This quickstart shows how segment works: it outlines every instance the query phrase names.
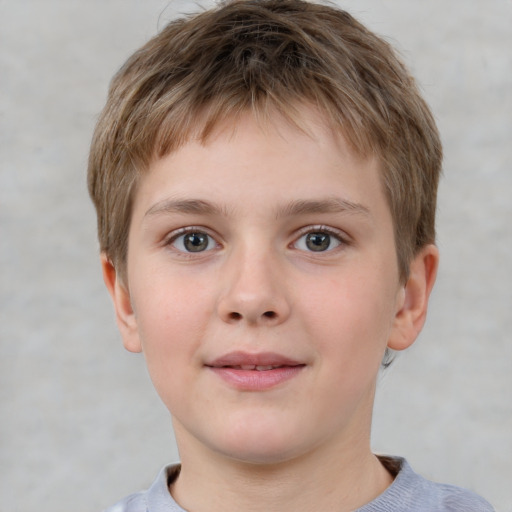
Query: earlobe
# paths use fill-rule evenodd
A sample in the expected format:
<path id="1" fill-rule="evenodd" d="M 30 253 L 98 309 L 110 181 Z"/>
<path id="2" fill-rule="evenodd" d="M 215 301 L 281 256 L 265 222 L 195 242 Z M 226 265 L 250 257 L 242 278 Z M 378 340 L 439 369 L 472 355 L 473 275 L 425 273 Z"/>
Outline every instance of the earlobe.
<path id="1" fill-rule="evenodd" d="M 122 280 L 110 259 L 102 252 L 101 258 L 101 262 L 104 282 L 111 297 L 114 305 L 116 316 L 116 321 L 122 337 L 124 346 L 129 352 L 141 352 L 142 349 L 139 337 L 135 314 L 131 303 L 129 290 Z"/>
<path id="2" fill-rule="evenodd" d="M 439 253 L 436 245 L 428 244 L 414 258 L 411 263 L 409 276 L 403 289 L 399 308 L 395 316 L 392 332 L 388 344 L 389 348 L 399 351 L 408 348 L 416 339 L 424 325 L 427 313 L 429 297 L 435 282 L 439 260 Z"/>

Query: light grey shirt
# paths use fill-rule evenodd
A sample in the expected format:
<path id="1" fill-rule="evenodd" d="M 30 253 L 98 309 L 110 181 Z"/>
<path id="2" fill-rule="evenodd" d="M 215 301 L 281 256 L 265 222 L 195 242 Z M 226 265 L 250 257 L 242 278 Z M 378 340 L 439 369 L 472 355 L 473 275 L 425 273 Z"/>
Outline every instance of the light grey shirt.
<path id="1" fill-rule="evenodd" d="M 493 508 L 487 501 L 470 491 L 459 487 L 431 482 L 415 473 L 403 458 L 390 459 L 397 468 L 398 472 L 392 484 L 378 498 L 353 512 L 494 512 Z M 104 512 L 186 512 L 173 499 L 168 489 L 169 484 L 179 473 L 179 465 L 170 465 L 162 469 L 152 486 L 147 490 L 130 495 Z"/>

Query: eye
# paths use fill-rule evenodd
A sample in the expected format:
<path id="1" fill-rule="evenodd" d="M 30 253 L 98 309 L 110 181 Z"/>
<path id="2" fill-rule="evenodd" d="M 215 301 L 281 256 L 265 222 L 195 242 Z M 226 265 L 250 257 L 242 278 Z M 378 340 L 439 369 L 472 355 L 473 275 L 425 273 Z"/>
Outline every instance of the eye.
<path id="1" fill-rule="evenodd" d="M 216 246 L 216 242 L 211 236 L 204 232 L 193 230 L 195 231 L 190 231 L 174 236 L 171 240 L 170 244 L 176 249 L 181 252 L 194 253 L 202 252 L 210 250 Z"/>
<path id="2" fill-rule="evenodd" d="M 326 230 L 318 230 L 316 231 L 311 231 L 301 236 L 294 244 L 297 249 L 315 252 L 323 252 L 333 250 L 342 244 L 341 237 Z"/>

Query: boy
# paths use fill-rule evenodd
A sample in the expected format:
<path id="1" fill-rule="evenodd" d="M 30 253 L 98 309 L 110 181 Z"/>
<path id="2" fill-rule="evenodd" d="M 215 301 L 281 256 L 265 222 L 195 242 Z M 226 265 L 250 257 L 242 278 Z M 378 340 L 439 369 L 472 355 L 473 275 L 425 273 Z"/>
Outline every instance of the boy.
<path id="1" fill-rule="evenodd" d="M 176 20 L 131 57 L 115 77 L 93 139 L 89 167 L 89 189 L 97 210 L 104 280 L 112 297 L 125 348 L 144 353 L 155 387 L 171 413 L 182 464 L 165 467 L 151 488 L 120 501 L 110 511 L 353 511 L 487 511 L 493 508 L 480 497 L 459 488 L 431 483 L 415 474 L 402 458 L 376 457 L 370 450 L 371 414 L 379 365 L 389 363 L 389 350 L 403 350 L 413 343 L 423 325 L 438 264 L 434 227 L 437 184 L 441 165 L 441 145 L 433 117 L 408 73 L 387 44 L 339 9 L 294 0 L 231 1 L 192 17 Z"/>

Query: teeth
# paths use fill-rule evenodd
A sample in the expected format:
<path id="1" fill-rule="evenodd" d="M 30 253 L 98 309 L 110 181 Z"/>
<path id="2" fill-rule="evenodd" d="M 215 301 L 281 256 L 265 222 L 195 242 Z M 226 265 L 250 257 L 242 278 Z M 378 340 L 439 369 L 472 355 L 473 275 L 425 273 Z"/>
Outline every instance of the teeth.
<path id="1" fill-rule="evenodd" d="M 240 370 L 249 371 L 266 371 L 283 367 L 280 365 L 240 365 L 236 366 L 231 366 L 231 368 Z"/>
<path id="2" fill-rule="evenodd" d="M 239 366 L 235 366 L 232 368 L 240 369 L 246 371 L 266 371 L 281 367 L 278 365 L 241 365 Z"/>

